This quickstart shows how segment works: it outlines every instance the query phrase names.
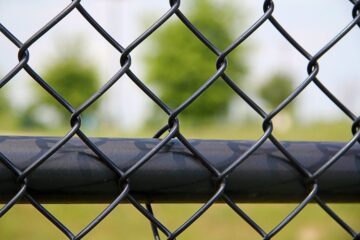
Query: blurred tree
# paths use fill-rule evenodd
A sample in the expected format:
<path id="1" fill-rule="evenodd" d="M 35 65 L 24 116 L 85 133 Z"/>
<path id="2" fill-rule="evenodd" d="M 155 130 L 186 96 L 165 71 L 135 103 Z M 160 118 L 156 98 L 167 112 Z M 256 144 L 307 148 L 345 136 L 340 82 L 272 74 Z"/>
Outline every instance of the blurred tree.
<path id="1" fill-rule="evenodd" d="M 289 96 L 294 89 L 292 78 L 288 75 L 283 73 L 276 73 L 267 80 L 265 84 L 260 87 L 259 92 L 260 97 L 266 102 L 267 106 L 273 110 L 276 107 L 287 97 Z M 293 104 L 289 104 L 284 110 L 285 111 L 292 111 Z"/>
<path id="2" fill-rule="evenodd" d="M 98 89 L 100 85 L 99 77 L 96 66 L 92 65 L 84 56 L 81 51 L 81 41 L 74 41 L 75 43 L 69 46 L 61 46 L 61 49 L 65 49 L 67 50 L 48 64 L 43 75 L 43 79 L 74 107 L 78 107 Z M 63 123 L 68 123 L 69 117 L 69 112 L 61 105 L 55 102 L 53 97 L 48 94 L 45 90 L 37 86 L 36 88 L 37 98 L 36 107 L 30 106 L 31 112 L 27 111 L 27 115 L 34 115 L 34 112 L 41 107 L 44 108 L 44 106 L 52 108 L 57 112 Z M 83 113 L 83 116 L 90 116 L 96 109 L 97 105 L 96 103 Z"/>
<path id="3" fill-rule="evenodd" d="M 216 72 L 216 56 L 196 38 L 196 36 L 187 29 L 181 21 L 172 21 L 167 23 L 155 33 L 152 39 L 152 51 L 144 58 L 147 69 L 147 79 L 156 89 L 161 99 L 171 107 L 176 108 L 185 100 L 189 97 Z M 236 37 L 238 27 L 233 24 L 242 20 L 242 16 L 233 6 L 229 6 L 229 3 L 221 3 L 208 0 L 198 0 L 191 3 L 190 12 L 185 14 L 193 24 L 218 48 L 223 50 L 231 44 Z M 226 116 L 229 103 L 234 95 L 231 95 L 228 87 L 223 83 L 220 77 L 209 90 L 209 94 L 205 93 L 200 99 L 201 103 L 193 103 L 189 109 L 180 114 L 185 120 L 195 123 L 205 121 L 211 121 Z M 228 60 L 229 65 L 226 71 L 233 80 L 240 81 L 246 72 L 246 68 L 244 58 L 244 47 L 240 46 L 234 53 L 229 55 Z M 226 12 L 220 13 L 220 9 L 227 9 Z M 220 4 L 227 4 L 227 7 L 217 6 Z M 151 117 L 156 118 L 157 112 Z"/>

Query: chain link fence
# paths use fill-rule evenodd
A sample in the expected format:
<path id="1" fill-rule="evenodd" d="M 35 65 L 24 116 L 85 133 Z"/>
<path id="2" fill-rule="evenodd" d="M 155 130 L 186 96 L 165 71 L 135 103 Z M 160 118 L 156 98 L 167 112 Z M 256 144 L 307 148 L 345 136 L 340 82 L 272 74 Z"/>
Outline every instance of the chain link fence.
<path id="1" fill-rule="evenodd" d="M 332 94 L 318 77 L 319 69 L 318 61 L 346 35 L 360 25 L 360 1 L 350 0 L 353 5 L 351 15 L 353 19 L 348 25 L 316 53 L 312 55 L 293 38 L 273 15 L 276 3 L 270 0 L 264 1 L 262 15 L 230 45 L 224 51 L 220 50 L 196 28 L 188 18 L 182 13 L 180 0 L 171 0 L 168 11 L 128 46 L 123 46 L 107 32 L 88 12 L 82 5 L 80 0 L 74 0 L 55 17 L 28 39 L 21 41 L 0 22 L 0 32 L 18 48 L 18 64 L 0 80 L 1 88 L 10 82 L 21 70 L 25 70 L 38 84 L 71 114 L 69 121 L 71 129 L 63 138 L 54 138 L 46 150 L 37 152 L 36 156 L 28 159 L 26 154 L 22 154 L 22 162 L 27 165 L 20 165 L 11 156 L 5 148 L 17 149 L 15 140 L 9 145 L 2 139 L 0 157 L 1 167 L 12 174 L 11 180 L 18 190 L 10 198 L 2 199 L 5 203 L 0 210 L 0 217 L 5 215 L 17 202 L 26 202 L 31 204 L 69 239 L 82 239 L 122 202 L 129 202 L 151 223 L 154 239 L 160 239 L 160 231 L 169 239 L 175 239 L 179 236 L 207 211 L 215 203 L 220 201 L 226 203 L 239 217 L 243 219 L 265 240 L 273 238 L 311 202 L 315 202 L 354 239 L 360 239 L 360 234 L 350 226 L 329 207 L 319 193 L 322 186 L 319 180 L 337 162 L 341 163 L 345 155 L 355 147 L 360 138 L 359 124 L 360 118 L 356 115 Z M 76 109 L 48 84 L 29 64 L 30 54 L 28 49 L 73 11 L 78 11 L 95 30 L 121 54 L 119 70 L 94 94 Z M 40 203 L 32 186 L 32 177 L 58 153 L 63 150 L 64 146 L 74 140 L 76 135 L 94 157 L 91 161 L 101 162 L 117 181 L 117 186 L 110 204 L 78 234 L 72 232 Z M 214 62 L 215 70 L 211 77 L 185 101 L 175 109 L 171 108 L 156 95 L 132 70 L 131 52 L 171 18 L 178 18 L 218 59 Z M 146 152 L 139 154 L 136 161 L 129 166 L 120 166 L 112 156 L 103 150 L 99 141 L 90 138 L 81 130 L 81 115 L 96 102 L 118 81 L 126 74 L 144 93 L 168 115 L 168 123 L 153 136 L 157 139 Z M 308 76 L 283 102 L 270 112 L 265 111 L 242 89 L 227 75 L 226 70 L 228 65 L 227 56 L 267 22 L 271 24 L 308 62 L 307 68 Z M 256 141 L 248 143 L 245 150 L 238 154 L 230 163 L 220 168 L 200 150 L 196 142 L 189 140 L 181 132 L 178 116 L 206 92 L 217 81 L 223 81 L 231 89 L 263 119 L 263 135 Z M 175 230 L 171 230 L 157 218 L 152 209 L 150 200 L 143 205 L 133 191 L 132 177 L 167 149 L 174 139 L 183 147 L 177 150 L 192 157 L 187 160 L 196 162 L 207 173 L 206 177 L 213 190 L 203 205 L 185 222 Z M 281 142 L 273 134 L 272 119 L 303 92 L 310 84 L 314 84 L 353 122 L 352 127 L 353 138 L 331 154 L 322 157 L 322 164 L 314 170 L 305 167 L 299 157 L 290 150 L 289 145 Z M 267 232 L 238 206 L 235 199 L 228 191 L 230 176 L 243 167 L 259 149 L 269 142 L 286 160 L 288 166 L 301 177 L 303 194 L 296 208 L 273 229 Z M 359 200 L 359 193 L 354 193 L 355 202 Z M 358 190 L 358 181 L 354 188 Z M 120 153 L 124 149 L 117 149 Z M 76 152 L 76 148 L 70 151 Z"/>

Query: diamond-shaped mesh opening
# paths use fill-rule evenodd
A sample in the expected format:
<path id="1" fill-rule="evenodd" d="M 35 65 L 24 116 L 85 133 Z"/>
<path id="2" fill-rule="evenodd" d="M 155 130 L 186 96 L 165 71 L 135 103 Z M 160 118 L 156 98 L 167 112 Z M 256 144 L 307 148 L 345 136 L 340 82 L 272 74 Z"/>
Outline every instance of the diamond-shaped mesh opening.
<path id="1" fill-rule="evenodd" d="M 29 205 L 24 205 L 20 204 L 15 206 L 14 206 L 12 210 L 7 213 L 1 220 L 0 228 L 4 239 L 18 239 L 27 238 L 31 235 L 31 238 L 44 239 L 48 238 L 61 239 L 63 238 L 63 234 L 50 222 L 45 218 L 36 209 Z M 31 216 L 31 222 L 37 225 L 29 224 L 29 216 Z M 19 227 L 21 227 L 22 231 L 18 231 Z"/>
<path id="2" fill-rule="evenodd" d="M 278 236 L 279 239 L 289 238 L 298 239 L 352 239 L 352 237 L 332 219 L 318 206 L 314 204 L 309 204 L 288 226 L 284 231 L 280 232 Z M 358 207 L 348 204 L 337 204 L 337 213 L 346 215 L 349 222 L 354 215 L 355 215 Z M 352 222 L 354 227 L 357 225 Z M 273 208 L 276 209 L 277 205 Z"/>

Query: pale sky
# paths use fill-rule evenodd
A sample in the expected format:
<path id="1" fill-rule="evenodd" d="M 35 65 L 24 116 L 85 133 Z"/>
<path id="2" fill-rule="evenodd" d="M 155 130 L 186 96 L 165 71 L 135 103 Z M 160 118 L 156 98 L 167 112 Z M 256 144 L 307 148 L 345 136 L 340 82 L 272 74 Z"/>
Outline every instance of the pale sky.
<path id="1" fill-rule="evenodd" d="M 275 4 L 275 10 L 274 15 L 283 25 L 310 53 L 314 54 L 352 20 L 352 4 L 348 1 L 309 0 L 295 1 L 277 0 Z M 59 47 L 59 43 L 72 40 L 72 37 L 82 37 L 86 54 L 90 62 L 95 62 L 101 70 L 102 81 L 106 82 L 119 68 L 119 54 L 97 34 L 78 12 L 74 11 L 53 29 L 30 48 L 30 64 L 41 73 L 43 66 L 56 56 L 57 52 L 67 50 Z M 270 24 L 266 22 L 247 42 L 251 47 L 248 57 L 250 73 L 248 80 L 248 88 L 251 93 L 268 75 L 282 70 L 293 75 L 297 85 L 307 77 L 306 69 L 307 61 L 288 44 Z M 121 0 L 88 0 L 81 3 L 95 18 L 125 47 L 145 30 L 144 24 L 150 25 L 157 18 L 169 8 L 168 1 Z M 360 88 L 360 29 L 356 27 L 320 60 L 320 68 L 319 79 L 356 113 L 360 110 L 360 95 L 356 93 Z M 23 43 L 27 39 L 67 5 L 70 1 L 56 0 L 39 0 L 26 3 L 18 0 L 8 1 L 0 0 L 0 22 L 18 37 Z M 126 128 L 140 126 L 145 113 L 149 111 L 149 100 L 124 76 L 109 93 L 105 95 L 103 111 L 110 114 L 119 121 L 119 125 Z M 313 86 L 300 96 L 298 107 L 305 120 L 314 120 L 341 116 L 340 112 Z M 0 35 L 0 78 L 17 63 L 17 50 L 4 36 Z M 262 1 L 243 0 L 236 3 L 239 11 L 247 17 L 246 21 L 240 29 L 233 29 L 239 34 L 262 14 Z M 26 74 L 22 72 L 8 85 L 4 89 L 8 89 L 12 96 L 16 96 L 16 105 L 21 106 L 30 101 L 27 84 L 28 80 Z M 146 42 L 132 53 L 133 64 L 131 68 L 142 79 L 145 75 L 141 54 L 148 50 Z M 185 12 L 189 1 L 183 0 L 182 4 Z"/>

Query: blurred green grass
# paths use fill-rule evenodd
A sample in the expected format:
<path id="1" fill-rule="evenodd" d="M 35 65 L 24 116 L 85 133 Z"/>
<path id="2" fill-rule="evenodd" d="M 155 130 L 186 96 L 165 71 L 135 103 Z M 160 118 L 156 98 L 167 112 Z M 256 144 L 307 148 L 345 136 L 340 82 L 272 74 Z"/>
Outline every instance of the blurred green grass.
<path id="1" fill-rule="evenodd" d="M 205 239 L 210 240 L 231 239 L 262 239 L 246 222 L 239 217 L 225 204 L 215 204 L 207 212 L 177 239 Z M 15 206 L 4 216 L 0 220 L 0 239 L 12 239 L 16 240 L 29 239 L 45 240 L 52 239 L 66 239 L 62 233 L 52 225 L 49 221 L 30 205 L 22 204 Z M 344 240 L 352 238 L 316 204 L 310 204 L 273 239 L 315 240 Z M 152 239 L 150 226 L 148 222 L 133 206 L 126 204 L 120 204 L 109 216 L 83 239 L 106 239 L 110 240 L 121 239 Z M 340 121 L 327 123 L 315 123 L 307 125 L 292 126 L 288 131 L 274 132 L 275 136 L 281 140 L 336 141 L 345 141 L 351 139 L 350 122 Z M 240 139 L 258 139 L 262 133 L 261 124 L 252 124 L 245 126 L 228 125 L 208 127 L 196 127 L 186 126 L 180 130 L 189 138 Z M 45 207 L 74 232 L 78 232 L 84 227 L 105 208 L 105 203 L 95 205 L 45 205 Z M 238 204 L 241 208 L 253 218 L 265 231 L 269 231 L 279 223 L 290 212 L 295 208 L 297 204 Z M 157 218 L 163 222 L 170 230 L 174 230 L 189 218 L 202 205 L 196 204 L 155 204 L 154 208 Z M 356 230 L 360 229 L 360 204 L 329 204 L 337 213 Z M 102 129 L 101 131 L 89 133 L 93 136 L 150 137 L 153 132 L 150 128 L 137 133 L 129 133 L 107 129 Z M 44 132 L 17 132 L 16 135 L 62 135 L 66 129 Z"/>

